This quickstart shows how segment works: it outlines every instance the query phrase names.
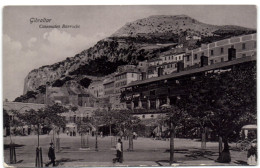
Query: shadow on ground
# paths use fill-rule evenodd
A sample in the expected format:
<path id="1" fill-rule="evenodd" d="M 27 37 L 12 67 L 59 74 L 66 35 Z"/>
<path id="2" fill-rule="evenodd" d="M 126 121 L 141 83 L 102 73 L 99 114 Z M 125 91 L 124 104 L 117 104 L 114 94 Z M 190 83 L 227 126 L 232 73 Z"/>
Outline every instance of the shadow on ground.
<path id="1" fill-rule="evenodd" d="M 233 163 L 237 164 L 242 165 L 248 165 L 247 162 L 240 160 L 237 160 Z"/>
<path id="2" fill-rule="evenodd" d="M 176 149 L 175 148 L 174 153 L 179 153 L 184 155 L 185 157 L 190 158 L 193 160 L 203 159 L 214 160 L 216 160 L 211 157 L 216 157 L 218 156 L 218 152 L 213 152 L 209 150 L 207 150 L 203 151 L 202 149 L 194 148 L 193 148 L 189 150 L 187 149 Z M 168 148 L 165 152 L 165 153 L 169 153 L 170 151 Z"/>
<path id="3" fill-rule="evenodd" d="M 22 163 L 23 161 L 24 160 L 20 160 L 15 163 Z"/>
<path id="4" fill-rule="evenodd" d="M 56 160 L 56 164 L 54 165 L 59 166 L 65 165 L 63 164 L 66 162 L 76 162 L 83 161 L 83 159 L 75 159 L 65 158 L 61 158 L 63 159 Z"/>
<path id="5" fill-rule="evenodd" d="M 6 150 L 10 148 L 10 144 L 4 144 L 4 150 Z M 22 147 L 26 145 L 18 144 L 12 144 L 17 148 Z"/>

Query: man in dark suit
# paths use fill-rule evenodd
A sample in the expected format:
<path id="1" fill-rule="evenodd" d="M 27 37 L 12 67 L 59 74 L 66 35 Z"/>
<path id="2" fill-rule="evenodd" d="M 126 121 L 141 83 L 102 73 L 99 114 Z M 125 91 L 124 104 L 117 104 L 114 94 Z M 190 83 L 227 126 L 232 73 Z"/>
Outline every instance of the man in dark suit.
<path id="1" fill-rule="evenodd" d="M 51 164 L 52 162 L 53 166 L 55 166 L 55 158 L 56 160 L 55 155 L 55 151 L 54 144 L 52 143 L 50 143 L 49 151 L 48 152 L 48 156 L 51 161 L 50 164 Z"/>

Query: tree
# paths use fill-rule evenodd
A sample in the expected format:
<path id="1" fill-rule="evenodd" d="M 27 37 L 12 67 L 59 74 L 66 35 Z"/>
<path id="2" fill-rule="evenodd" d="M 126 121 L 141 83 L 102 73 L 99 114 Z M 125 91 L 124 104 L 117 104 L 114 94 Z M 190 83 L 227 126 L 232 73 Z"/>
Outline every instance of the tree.
<path id="1" fill-rule="evenodd" d="M 208 125 L 219 137 L 223 139 L 224 145 L 223 152 L 220 152 L 220 158 L 224 155 L 230 158 L 229 148 L 228 145 L 229 137 L 233 134 L 239 135 L 235 130 L 240 130 L 243 125 L 256 122 L 256 67 L 255 62 L 252 62 L 234 66 L 230 68 L 225 71 L 214 72 L 208 72 L 201 76 L 197 77 L 191 83 L 186 89 L 187 93 L 190 95 L 182 100 L 187 104 L 187 109 L 191 116 L 197 116 L 195 117 L 203 116 L 207 117 L 208 121 Z M 227 159 L 226 162 L 230 162 L 230 159 Z"/>
<path id="2" fill-rule="evenodd" d="M 90 130 L 90 120 L 88 119 L 83 120 L 77 121 L 77 125 L 79 132 L 81 136 L 81 148 L 89 148 L 88 135 L 88 134 Z M 87 142 L 85 136 L 87 133 Z"/>
<path id="3" fill-rule="evenodd" d="M 37 110 L 31 109 L 22 113 L 16 111 L 15 115 L 23 122 L 27 124 L 28 125 L 32 125 L 36 127 L 37 127 L 38 143 L 36 150 L 36 158 L 35 167 L 42 167 L 43 165 L 42 154 L 42 150 L 39 143 L 40 143 L 40 138 L 39 140 L 40 132 L 40 127 L 43 126 L 47 126 L 51 125 L 60 127 L 64 127 L 65 123 L 65 121 L 61 114 L 68 111 L 68 109 L 58 104 L 54 104 L 54 105 L 44 107 Z"/>
<path id="4" fill-rule="evenodd" d="M 129 151 L 133 151 L 133 127 L 139 124 L 140 123 L 140 119 L 138 117 L 134 116 L 131 110 L 118 110 L 120 111 L 115 111 L 114 116 L 116 123 L 116 127 L 119 128 L 120 131 L 126 132 L 129 138 Z"/>
<path id="5" fill-rule="evenodd" d="M 179 96 L 175 106 L 170 106 L 166 108 L 161 109 L 166 112 L 166 116 L 165 121 L 169 123 L 170 133 L 170 165 L 174 163 L 174 140 L 176 127 L 180 126 L 183 121 L 187 119 L 188 119 L 188 117 L 184 104 L 179 100 L 180 98 Z"/>
<path id="6" fill-rule="evenodd" d="M 65 125 L 65 121 L 61 114 L 68 111 L 68 109 L 58 104 L 54 104 L 54 105 L 44 107 L 37 110 L 31 109 L 22 113 L 20 113 L 16 112 L 16 116 L 22 121 L 28 125 L 31 125 L 37 127 L 38 139 L 38 147 L 39 145 L 40 126 L 47 126 L 51 125 L 59 127 L 64 127 Z"/>
<path id="7" fill-rule="evenodd" d="M 94 125 L 96 126 L 106 124 L 104 125 L 109 125 L 114 124 L 115 126 L 115 128 L 118 133 L 123 132 L 123 133 L 128 135 L 129 137 L 129 149 L 127 150 L 132 151 L 133 149 L 133 126 L 139 124 L 140 120 L 138 117 L 132 115 L 132 112 L 129 110 L 110 110 L 112 111 L 100 110 L 101 109 L 94 111 L 92 118 L 94 119 Z"/>

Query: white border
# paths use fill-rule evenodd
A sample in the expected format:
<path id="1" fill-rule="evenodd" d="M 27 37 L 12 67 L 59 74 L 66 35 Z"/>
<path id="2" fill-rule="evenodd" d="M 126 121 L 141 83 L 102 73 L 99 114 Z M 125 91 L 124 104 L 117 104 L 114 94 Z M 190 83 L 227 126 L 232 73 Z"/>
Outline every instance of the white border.
<path id="1" fill-rule="evenodd" d="M 30 5 L 28 6 L 37 5 L 48 5 L 46 6 L 55 5 L 257 5 L 257 9 L 260 2 L 259 0 L 228 0 L 230 1 L 222 0 L 214 0 L 216 1 L 202 0 L 197 1 L 191 0 L 183 0 L 179 1 L 175 0 L 134 0 L 128 1 L 130 0 L 101 0 L 97 1 L 91 0 L 93 1 L 73 0 L 22 0 L 2 0 L 1 2 L 0 0 L 1 12 L 0 16 L 1 14 L 0 20 L 3 25 L 3 7 L 6 6 L 13 5 L 11 6 L 26 5 Z M 1 142 L 0 147 L 0 168 L 3 164 L 3 129 L 1 128 L 0 131 L 0 138 Z M 2 59 L 0 60 L 1 72 L 1 76 L 0 80 L 1 80 L 0 84 L 1 92 L 0 96 L 1 100 L 0 102 L 1 110 L 2 112 L 3 107 L 2 102 L 3 104 L 2 86 L 2 72 L 3 74 L 2 67 Z M 2 127 L 3 123 L 3 119 L 2 114 L 4 113 L 1 113 L 0 126 L 1 127 Z M 1 54 L 2 56 L 2 38 L 1 39 L 0 44 L 0 48 Z M 259 11 L 257 14 L 257 23 L 258 21 L 257 28 L 259 24 Z M 3 36 L 2 31 L 2 27 L 0 30 L 1 37 L 4 37 Z M 258 97 L 257 105 L 259 105 L 259 93 L 258 95 L 257 93 Z M 231 167 L 246 167 L 244 166 L 228 166 Z M 257 77 L 258 80 L 260 76 L 258 72 Z M 206 168 L 205 166 L 195 166 L 197 167 L 201 167 Z M 258 140 L 259 138 L 259 130 L 258 128 Z M 259 80 L 257 86 L 259 89 Z M 257 116 L 259 120 L 259 111 Z M 259 142 L 258 144 L 258 152 L 259 150 Z M 257 43 L 258 45 L 258 49 L 259 47 L 259 43 Z M 258 167 L 260 167 L 258 163 Z"/>

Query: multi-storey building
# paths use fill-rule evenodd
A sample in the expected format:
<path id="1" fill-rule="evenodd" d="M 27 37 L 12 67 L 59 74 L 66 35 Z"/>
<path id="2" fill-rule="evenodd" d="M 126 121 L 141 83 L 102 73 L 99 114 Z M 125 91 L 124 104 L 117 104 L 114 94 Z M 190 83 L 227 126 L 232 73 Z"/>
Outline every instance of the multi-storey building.
<path id="1" fill-rule="evenodd" d="M 159 57 L 161 58 L 152 61 L 149 65 L 150 65 L 147 69 L 147 78 L 160 77 L 160 76 L 169 74 L 177 71 L 177 63 L 180 61 L 182 61 L 186 53 L 184 52 L 175 52 L 173 53 L 161 56 Z"/>
<path id="2" fill-rule="evenodd" d="M 207 44 L 208 45 L 202 45 L 201 47 L 187 52 L 186 56 L 184 58 L 184 68 L 197 67 L 201 66 L 201 57 L 204 56 L 207 60 L 203 59 L 204 63 L 208 63 L 209 65 L 230 60 L 231 59 L 240 58 L 248 56 L 256 55 L 256 34 L 248 34 L 250 35 L 245 35 L 231 38 Z M 229 59 L 228 55 L 229 51 L 234 53 Z"/>
<path id="3" fill-rule="evenodd" d="M 185 56 L 185 52 L 180 52 L 178 53 L 170 54 L 162 56 L 159 57 L 162 59 L 162 63 L 166 63 L 177 62 L 183 60 L 183 56 Z"/>
<path id="4" fill-rule="evenodd" d="M 114 77 L 110 77 L 108 78 L 103 81 L 104 89 L 104 97 L 108 97 L 113 94 L 114 94 L 115 85 L 114 84 L 115 80 L 114 82 Z"/>
<path id="5" fill-rule="evenodd" d="M 114 78 L 115 78 L 114 87 L 114 93 L 110 98 L 110 102 L 112 105 L 112 109 L 122 109 L 126 108 L 126 107 L 125 103 L 122 103 L 121 100 L 121 88 L 125 87 L 127 85 L 133 81 L 136 81 L 140 79 L 140 72 L 136 69 L 130 70 L 132 69 L 116 74 Z"/>
<path id="6" fill-rule="evenodd" d="M 154 59 L 148 60 L 147 63 L 148 61 L 148 66 L 153 66 L 162 64 L 162 59 L 160 58 L 156 58 Z"/>
<path id="7" fill-rule="evenodd" d="M 139 80 L 140 78 L 140 71 L 139 73 L 137 69 L 133 69 L 135 70 L 127 70 L 121 73 L 116 74 L 115 77 L 115 93 L 118 94 L 116 93 L 121 93 L 121 88 L 125 86 L 130 83 L 130 82 Z"/>
<path id="8" fill-rule="evenodd" d="M 244 57 L 224 62 L 217 63 L 212 65 L 203 65 L 203 67 L 196 68 L 183 71 L 177 70 L 181 72 L 162 76 L 156 78 L 152 78 L 140 81 L 135 81 L 131 83 L 124 88 L 122 92 L 122 101 L 126 103 L 126 107 L 133 110 L 133 114 L 141 116 L 144 118 L 151 117 L 163 112 L 159 109 L 164 105 L 175 105 L 177 101 L 182 95 L 186 95 L 184 88 L 188 86 L 190 80 L 194 79 L 194 77 L 204 75 L 209 72 L 213 72 L 216 73 L 228 70 L 237 69 L 237 66 L 243 65 L 250 66 L 255 65 L 256 60 L 256 56 L 247 56 L 249 57 Z"/>
<path id="9" fill-rule="evenodd" d="M 90 93 L 95 97 L 98 98 L 103 98 L 104 96 L 104 88 L 103 81 L 99 80 L 100 81 L 95 81 L 90 84 L 88 88 Z"/>

